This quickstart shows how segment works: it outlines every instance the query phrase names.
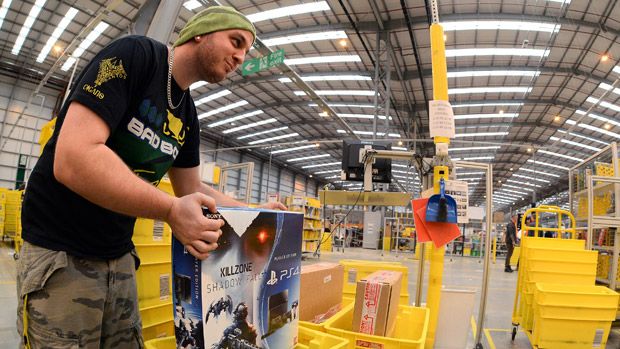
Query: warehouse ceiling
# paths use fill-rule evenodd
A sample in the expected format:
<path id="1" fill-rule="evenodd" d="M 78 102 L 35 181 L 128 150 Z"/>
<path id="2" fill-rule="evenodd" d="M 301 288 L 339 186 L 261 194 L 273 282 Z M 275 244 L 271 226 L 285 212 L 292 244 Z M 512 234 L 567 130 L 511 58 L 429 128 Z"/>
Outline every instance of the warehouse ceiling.
<path id="1" fill-rule="evenodd" d="M 339 172 L 345 128 L 353 129 L 361 139 L 372 139 L 375 112 L 377 139 L 391 139 L 396 149 L 413 149 L 422 156 L 431 157 L 435 151 L 429 135 L 427 105 L 433 97 L 433 88 L 429 29 L 431 9 L 429 0 L 336 0 L 318 1 L 220 0 L 220 4 L 233 6 L 254 21 L 260 40 L 273 50 L 284 49 L 287 64 L 337 113 L 340 119 L 318 106 L 276 67 L 243 77 L 239 70 L 222 83 L 196 85 L 191 88 L 201 120 L 203 138 L 216 141 L 220 147 L 254 146 L 249 152 L 291 169 L 340 186 Z M 538 200 L 567 189 L 567 170 L 619 138 L 620 89 L 613 89 L 620 73 L 619 60 L 620 7 L 615 0 L 560 0 L 439 0 L 439 18 L 444 27 L 448 70 L 449 95 L 456 117 L 456 137 L 450 145 L 451 158 L 493 164 L 495 206 L 502 208 L 529 203 L 534 192 Z M 124 34 L 140 32 L 150 8 L 156 8 L 159 1 L 57 1 L 3 1 L 0 10 L 0 72 L 37 82 L 47 76 L 47 84 L 60 90 L 66 86 L 75 65 L 78 71 L 105 45 Z M 172 43 L 187 20 L 213 1 L 184 1 L 178 16 L 169 16 L 176 23 L 168 43 Z M 473 170 L 457 177 L 469 181 L 472 203 L 482 202 L 485 180 Z M 396 162 L 393 175 L 403 188 L 412 192 L 417 183 L 406 164 Z M 248 58 L 259 57 L 258 50 L 252 50 Z M 68 56 L 80 56 L 76 64 Z M 358 185 L 346 183 L 346 187 L 356 189 Z"/>

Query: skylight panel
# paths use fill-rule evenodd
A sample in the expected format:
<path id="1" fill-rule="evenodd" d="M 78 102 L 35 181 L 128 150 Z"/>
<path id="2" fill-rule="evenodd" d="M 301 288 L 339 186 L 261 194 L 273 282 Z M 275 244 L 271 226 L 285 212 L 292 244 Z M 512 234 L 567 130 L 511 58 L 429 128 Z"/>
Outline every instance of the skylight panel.
<path id="1" fill-rule="evenodd" d="M 560 175 L 549 173 L 543 172 L 539 170 L 541 169 L 535 169 L 537 170 L 521 167 L 519 170 L 533 173 L 543 175 L 554 177 L 559 179 Z"/>
<path id="2" fill-rule="evenodd" d="M 238 137 L 237 140 L 241 140 L 243 139 L 250 138 L 265 134 L 270 133 L 276 132 L 288 129 L 288 126 L 284 126 L 278 128 L 266 130 L 254 133 L 253 133 Z"/>
<path id="3" fill-rule="evenodd" d="M 359 75 L 319 75 L 317 76 L 302 76 L 301 79 L 306 82 L 327 81 L 366 81 L 373 80 L 369 76 Z M 285 78 L 279 78 L 278 80 L 283 83 L 290 83 L 293 81 L 287 77 Z"/>
<path id="4" fill-rule="evenodd" d="M 535 77 L 540 75 L 540 71 L 530 71 L 508 70 L 491 70 L 487 71 L 466 71 L 448 72 L 447 75 L 448 78 L 474 77 L 479 77 L 502 76 L 512 76 Z"/>
<path id="5" fill-rule="evenodd" d="M 341 162 L 333 162 L 329 163 L 326 163 L 310 165 L 302 166 L 303 169 L 310 168 L 323 167 L 328 166 L 341 165 Z"/>
<path id="6" fill-rule="evenodd" d="M 570 156 L 562 154 L 552 152 L 540 149 L 539 148 L 538 153 L 546 154 L 552 156 L 558 157 L 570 160 L 579 162 L 583 160 L 584 159 L 573 156 Z"/>
<path id="7" fill-rule="evenodd" d="M 194 90 L 200 87 L 204 86 L 208 84 L 208 82 L 204 81 L 199 81 L 190 85 L 190 90 Z"/>
<path id="8" fill-rule="evenodd" d="M 311 57 L 295 58 L 285 59 L 284 63 L 290 66 L 299 65 L 312 64 L 335 63 L 357 62 L 361 62 L 361 58 L 357 55 L 336 55 L 332 56 L 317 56 Z"/>
<path id="9" fill-rule="evenodd" d="M 546 166 L 563 170 L 569 170 L 569 168 L 562 166 L 548 163 L 536 160 L 530 159 L 528 159 L 527 162 L 533 164 Z"/>
<path id="10" fill-rule="evenodd" d="M 588 97 L 586 100 L 586 102 L 593 103 L 593 104 L 598 103 L 599 106 L 605 108 L 611 109 L 617 112 L 620 112 L 620 106 L 615 105 L 611 103 L 604 101 L 600 101 L 600 103 L 599 103 L 599 99 L 592 97 Z"/>
<path id="11" fill-rule="evenodd" d="M 189 0 L 191 1 L 186 1 L 183 5 L 187 10 L 192 11 L 202 6 L 200 2 L 196 0 Z"/>
<path id="12" fill-rule="evenodd" d="M 262 40 L 266 46 L 280 46 L 289 44 L 305 42 L 314 41 L 327 40 L 346 39 L 347 37 L 345 31 L 340 30 L 338 31 L 330 31 L 318 32 L 299 34 Z"/>
<path id="13" fill-rule="evenodd" d="M 605 83 L 600 83 L 598 87 L 608 91 L 611 90 L 612 90 L 612 85 Z M 614 88 L 612 92 L 615 94 L 620 94 L 620 88 L 616 88 L 618 87 Z"/>
<path id="14" fill-rule="evenodd" d="M 332 156 L 329 154 L 317 154 L 319 155 L 314 155 L 302 157 L 294 158 L 285 160 L 288 162 L 294 162 L 306 160 L 316 159 L 330 157 Z"/>
<path id="15" fill-rule="evenodd" d="M 445 32 L 446 31 L 484 30 L 514 30 L 537 31 L 542 32 L 555 33 L 559 31 L 561 27 L 559 24 L 540 22 L 514 21 L 476 20 L 478 21 L 458 21 L 442 22 L 441 24 Z"/>
<path id="16" fill-rule="evenodd" d="M 469 147 L 453 148 L 449 148 L 448 151 L 462 151 L 481 150 L 490 150 L 499 149 L 502 147 L 498 146 L 479 146 L 477 147 Z M 457 175 L 460 175 L 460 173 L 457 173 Z"/>
<path id="17" fill-rule="evenodd" d="M 295 147 L 285 149 L 277 150 L 270 152 L 272 154 L 278 154 L 288 152 L 305 149 L 313 148 L 317 148 L 320 146 L 317 144 L 311 144 L 307 145 Z"/>
<path id="18" fill-rule="evenodd" d="M 60 70 L 66 71 L 70 68 L 85 51 L 110 25 L 104 22 L 100 22 L 86 37 L 72 54 L 63 65 Z"/>
<path id="19" fill-rule="evenodd" d="M 46 2 L 46 0 L 37 0 L 30 10 L 29 14 L 24 23 L 16 40 L 11 52 L 14 55 L 18 55 L 32 26 Z"/>
<path id="20" fill-rule="evenodd" d="M 235 103 L 224 106 L 199 115 L 198 116 L 199 120 L 210 116 L 213 115 L 226 111 L 242 106 L 249 104 L 246 100 L 242 100 Z"/>
<path id="21" fill-rule="evenodd" d="M 371 104 L 337 104 L 339 103 L 331 104 L 330 102 L 329 106 L 333 108 L 345 107 L 356 108 L 375 108 L 375 106 Z M 311 103 L 307 105 L 310 107 L 318 107 L 318 104 L 314 103 Z"/>
<path id="22" fill-rule="evenodd" d="M 64 31 L 68 25 L 73 19 L 78 12 L 78 10 L 72 7 L 70 7 L 66 14 L 55 29 L 38 56 L 36 61 L 40 63 L 43 62 L 60 36 Z"/>
<path id="23" fill-rule="evenodd" d="M 314 91 L 317 95 L 334 96 L 340 96 L 344 95 L 355 96 L 374 96 L 376 91 L 368 90 L 316 90 Z M 307 94 L 303 91 L 294 91 L 295 96 L 304 96 Z"/>
<path id="24" fill-rule="evenodd" d="M 518 117 L 519 113 L 496 113 L 492 114 L 473 114 L 455 115 L 454 118 L 455 120 L 476 119 L 500 118 L 513 118 Z"/>
<path id="25" fill-rule="evenodd" d="M 469 137 L 488 136 L 503 136 L 508 135 L 509 132 L 482 132 L 478 133 L 472 133 L 456 134 L 455 137 L 458 138 Z"/>
<path id="26" fill-rule="evenodd" d="M 4 20 L 12 2 L 12 0 L 3 0 L 2 4 L 0 7 L 0 27 L 2 26 L 3 20 Z"/>
<path id="27" fill-rule="evenodd" d="M 518 56 L 545 57 L 549 55 L 549 50 L 541 49 L 534 49 L 512 48 L 470 48 L 468 49 L 452 49 L 446 50 L 446 57 L 448 58 L 472 56 Z"/>
<path id="28" fill-rule="evenodd" d="M 449 95 L 465 94 L 482 93 L 527 93 L 531 92 L 532 88 L 530 87 L 521 87 L 515 86 L 517 87 L 508 86 L 510 87 L 481 87 L 459 88 L 452 88 L 447 91 Z"/>
<path id="29" fill-rule="evenodd" d="M 289 134 L 281 135 L 264 139 L 259 140 L 250 142 L 247 144 L 251 145 L 260 144 L 272 141 L 277 140 L 294 137 L 300 135 L 297 133 L 291 133 Z"/>
<path id="30" fill-rule="evenodd" d="M 240 126 L 225 130 L 221 133 L 226 134 L 227 134 L 250 128 L 267 124 L 275 122 L 277 122 L 277 119 L 273 118 L 263 120 L 248 124 Z"/>
<path id="31" fill-rule="evenodd" d="M 451 105 L 453 109 L 454 108 L 476 107 L 485 107 L 496 106 L 503 107 L 501 106 L 508 107 L 518 107 L 523 105 L 523 103 L 519 103 L 501 102 L 498 103 L 494 102 L 490 102 L 488 103 L 477 103 L 467 104 L 469 103 L 455 104 Z"/>
<path id="32" fill-rule="evenodd" d="M 574 132 L 570 132 L 569 135 L 575 137 L 584 139 L 600 144 L 607 146 L 609 143 L 604 141 L 583 135 Z M 561 142 L 564 143 L 569 144 L 586 149 L 594 151 L 599 151 L 602 149 L 595 147 L 564 139 L 561 139 Z M 553 136 L 549 138 L 554 141 L 560 140 L 559 136 L 558 137 Z M 564 134 L 568 132 L 562 130 L 558 130 L 558 132 Z"/>
<path id="33" fill-rule="evenodd" d="M 520 178 L 537 181 L 545 183 L 552 183 L 548 180 L 543 179 L 539 178 L 536 178 L 528 176 L 517 174 L 513 174 L 512 176 L 519 178 Z"/>
<path id="34" fill-rule="evenodd" d="M 198 106 L 209 102 L 218 98 L 226 96 L 232 93 L 230 90 L 224 89 L 224 90 L 213 93 L 196 101 L 194 106 Z"/>
<path id="35" fill-rule="evenodd" d="M 320 1 L 318 2 L 310 2 L 303 4 L 281 7 L 276 9 L 264 11 L 252 14 L 246 16 L 251 22 L 256 23 L 262 21 L 284 17 L 307 13 L 323 11 L 332 11 L 326 1 Z"/>
<path id="36" fill-rule="evenodd" d="M 257 110 L 239 115 L 216 122 L 213 123 L 208 125 L 209 128 L 211 128 L 222 125 L 234 122 L 243 119 L 264 113 L 262 110 Z"/>

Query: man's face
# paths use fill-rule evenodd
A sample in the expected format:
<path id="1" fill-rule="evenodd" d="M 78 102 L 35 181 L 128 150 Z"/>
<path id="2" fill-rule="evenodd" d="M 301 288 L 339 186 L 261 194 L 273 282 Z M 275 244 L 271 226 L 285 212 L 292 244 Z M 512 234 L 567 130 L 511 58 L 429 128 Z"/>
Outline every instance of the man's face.
<path id="1" fill-rule="evenodd" d="M 247 31 L 238 29 L 232 29 L 211 33 L 202 37 L 198 45 L 198 56 L 201 74 L 201 78 L 210 83 L 216 83 L 225 79 L 227 75 L 231 73 L 239 67 L 243 62 L 252 45 L 253 37 L 251 33 Z"/>

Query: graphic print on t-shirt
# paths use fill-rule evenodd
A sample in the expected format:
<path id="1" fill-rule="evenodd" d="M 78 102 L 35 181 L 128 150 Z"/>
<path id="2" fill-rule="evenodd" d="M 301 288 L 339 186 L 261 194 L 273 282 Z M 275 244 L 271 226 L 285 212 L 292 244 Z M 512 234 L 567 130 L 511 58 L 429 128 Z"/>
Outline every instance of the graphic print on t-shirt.
<path id="1" fill-rule="evenodd" d="M 140 177 L 154 184 L 158 184 L 160 178 L 164 175 L 178 155 L 181 148 L 185 142 L 185 135 L 189 129 L 181 119 L 177 117 L 168 110 L 161 111 L 149 99 L 145 99 L 140 104 L 137 111 L 129 120 L 127 126 L 119 126 L 118 130 L 111 136 L 109 142 L 115 145 L 118 153 L 128 166 Z"/>

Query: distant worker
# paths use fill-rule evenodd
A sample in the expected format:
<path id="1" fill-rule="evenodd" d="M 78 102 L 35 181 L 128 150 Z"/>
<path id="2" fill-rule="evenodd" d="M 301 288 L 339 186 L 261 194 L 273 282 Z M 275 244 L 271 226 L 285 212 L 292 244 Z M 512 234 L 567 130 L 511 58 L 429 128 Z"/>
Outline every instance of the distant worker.
<path id="1" fill-rule="evenodd" d="M 511 216 L 511 220 L 508 224 L 506 228 L 504 239 L 507 248 L 507 252 L 505 264 L 505 272 L 509 273 L 513 272 L 510 265 L 510 261 L 512 256 L 517 239 L 516 234 L 516 226 L 517 216 L 518 215 L 514 214 Z"/>

